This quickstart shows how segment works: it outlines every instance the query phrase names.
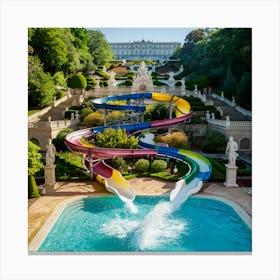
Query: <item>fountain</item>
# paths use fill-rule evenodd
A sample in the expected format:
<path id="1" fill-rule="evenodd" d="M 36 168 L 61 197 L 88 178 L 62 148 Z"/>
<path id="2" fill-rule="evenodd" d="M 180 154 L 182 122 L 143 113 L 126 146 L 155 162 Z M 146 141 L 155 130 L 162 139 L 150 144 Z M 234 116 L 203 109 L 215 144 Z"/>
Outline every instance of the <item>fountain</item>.
<path id="1" fill-rule="evenodd" d="M 137 75 L 136 76 L 133 82 L 132 87 L 132 92 L 136 92 L 140 91 L 144 92 L 149 92 L 154 90 L 151 74 L 151 71 L 148 71 L 148 69 L 144 61 L 143 60 L 140 64 Z"/>

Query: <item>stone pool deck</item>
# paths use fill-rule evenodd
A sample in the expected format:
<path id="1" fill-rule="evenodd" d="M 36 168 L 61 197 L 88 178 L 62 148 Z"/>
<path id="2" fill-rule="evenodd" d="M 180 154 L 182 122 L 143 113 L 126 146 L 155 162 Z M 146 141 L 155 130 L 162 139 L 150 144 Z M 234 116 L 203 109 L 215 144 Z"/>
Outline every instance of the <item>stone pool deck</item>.
<path id="1" fill-rule="evenodd" d="M 113 195 L 105 190 L 102 184 L 98 182 L 86 182 L 57 182 L 53 192 L 51 192 L 33 201 L 30 204 L 28 211 L 28 242 L 30 243 L 59 203 L 74 197 Z M 206 183 L 200 192 L 201 194 L 205 194 L 209 196 L 216 196 L 224 198 L 234 202 L 240 206 L 252 217 L 252 199 L 251 195 L 246 188 L 225 188 L 222 183 Z M 130 180 L 131 186 L 137 195 L 160 195 L 169 194 L 172 189 L 174 188 L 175 184 L 174 182 L 167 182 L 151 178 L 135 178 Z"/>

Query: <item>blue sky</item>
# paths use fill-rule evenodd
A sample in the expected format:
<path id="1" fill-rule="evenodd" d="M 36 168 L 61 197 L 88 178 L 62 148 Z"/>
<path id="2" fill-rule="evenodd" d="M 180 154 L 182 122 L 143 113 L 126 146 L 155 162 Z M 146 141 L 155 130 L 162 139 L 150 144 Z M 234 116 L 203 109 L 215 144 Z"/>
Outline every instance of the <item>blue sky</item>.
<path id="1" fill-rule="evenodd" d="M 178 42 L 183 43 L 185 38 L 187 34 L 197 28 L 91 28 L 89 29 L 100 30 L 104 34 L 108 42 L 123 42 L 138 41 L 142 39 L 157 42 L 155 41 L 168 42 Z"/>

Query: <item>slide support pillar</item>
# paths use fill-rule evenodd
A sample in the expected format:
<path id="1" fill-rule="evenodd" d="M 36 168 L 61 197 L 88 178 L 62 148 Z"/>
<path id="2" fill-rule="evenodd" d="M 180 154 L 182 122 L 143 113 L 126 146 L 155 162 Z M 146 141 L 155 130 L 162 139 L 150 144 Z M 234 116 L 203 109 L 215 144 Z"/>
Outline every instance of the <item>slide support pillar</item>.
<path id="1" fill-rule="evenodd" d="M 93 180 L 93 170 L 92 172 L 93 164 L 93 160 L 91 152 L 89 155 L 89 161 L 90 175 L 90 180 Z"/>
<path id="2" fill-rule="evenodd" d="M 104 126 L 108 125 L 107 124 L 107 109 L 104 109 Z"/>
<path id="3" fill-rule="evenodd" d="M 169 119 L 172 119 L 172 101 L 170 101 L 169 104 Z M 168 131 L 169 135 L 171 132 L 171 128 L 169 125 Z"/>

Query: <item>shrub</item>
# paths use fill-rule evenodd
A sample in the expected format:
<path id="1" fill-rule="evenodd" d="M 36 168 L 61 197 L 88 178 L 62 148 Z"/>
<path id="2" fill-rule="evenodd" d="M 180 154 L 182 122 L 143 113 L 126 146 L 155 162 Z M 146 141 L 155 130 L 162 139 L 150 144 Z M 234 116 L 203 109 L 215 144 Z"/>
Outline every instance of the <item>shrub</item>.
<path id="1" fill-rule="evenodd" d="M 87 81 L 85 77 L 81 74 L 76 74 L 71 77 L 67 79 L 67 83 L 68 87 L 73 88 L 73 89 L 77 88 L 81 89 L 82 88 L 86 88 L 87 85 Z"/>
<path id="2" fill-rule="evenodd" d="M 138 144 L 138 140 L 133 136 L 128 136 L 125 129 L 120 129 L 120 128 L 116 130 L 112 128 L 107 128 L 109 129 L 105 129 L 103 133 L 98 133 L 96 137 L 96 145 L 100 147 L 109 148 L 122 148 L 131 149 L 136 148 Z"/>
<path id="3" fill-rule="evenodd" d="M 65 96 L 65 92 L 60 90 L 56 92 L 56 98 L 59 99 Z"/>
<path id="4" fill-rule="evenodd" d="M 60 86 L 64 88 L 68 88 L 67 87 L 66 79 L 63 72 L 61 71 L 59 71 L 55 73 L 52 78 L 53 78 L 53 82 L 54 80 L 55 85 Z"/>
<path id="5" fill-rule="evenodd" d="M 79 114 L 81 121 L 83 121 L 85 117 L 91 113 L 92 113 L 94 112 L 92 108 L 86 107 L 82 109 L 79 113 Z"/>
<path id="6" fill-rule="evenodd" d="M 64 118 L 69 119 L 71 119 L 71 116 L 73 112 L 75 116 L 76 112 L 76 110 L 67 110 L 64 114 Z"/>
<path id="7" fill-rule="evenodd" d="M 97 111 L 92 113 L 91 113 L 86 116 L 83 120 L 81 124 L 81 125 L 89 127 L 100 126 L 104 124 L 104 115 Z"/>
<path id="8" fill-rule="evenodd" d="M 167 163 L 163 160 L 154 160 L 151 165 L 151 169 L 155 172 L 162 172 L 162 171 L 166 170 L 167 166 Z"/>
<path id="9" fill-rule="evenodd" d="M 150 164 L 148 160 L 144 159 L 139 159 L 135 164 L 135 169 L 140 172 L 144 172 L 148 170 L 150 166 Z"/>
<path id="10" fill-rule="evenodd" d="M 55 139 L 53 139 L 53 144 L 55 145 L 57 152 L 62 151 L 66 151 L 67 149 L 66 145 L 64 143 L 64 139 L 66 135 L 72 132 L 73 132 L 73 130 L 69 128 L 66 128 L 60 131 Z"/>
<path id="11" fill-rule="evenodd" d="M 171 147 L 175 147 L 184 149 L 188 149 L 190 145 L 189 146 L 189 141 L 187 136 L 186 135 L 183 131 L 179 131 L 177 132 L 173 132 L 173 133 L 162 136 L 159 135 L 155 137 L 155 141 L 168 144 Z"/>
<path id="12" fill-rule="evenodd" d="M 37 186 L 35 179 L 33 175 L 29 175 L 28 178 L 28 198 L 35 198 L 40 197 L 40 196 Z"/>
<path id="13" fill-rule="evenodd" d="M 202 150 L 205 152 L 216 153 L 214 152 L 220 153 L 224 153 L 226 148 L 227 143 L 225 135 L 217 131 L 209 131 L 207 134 L 206 138 L 203 143 L 202 146 Z"/>

